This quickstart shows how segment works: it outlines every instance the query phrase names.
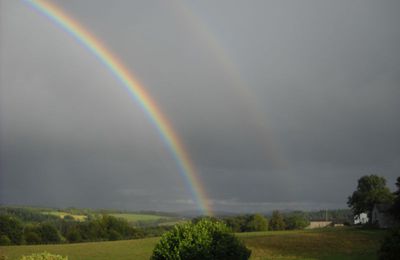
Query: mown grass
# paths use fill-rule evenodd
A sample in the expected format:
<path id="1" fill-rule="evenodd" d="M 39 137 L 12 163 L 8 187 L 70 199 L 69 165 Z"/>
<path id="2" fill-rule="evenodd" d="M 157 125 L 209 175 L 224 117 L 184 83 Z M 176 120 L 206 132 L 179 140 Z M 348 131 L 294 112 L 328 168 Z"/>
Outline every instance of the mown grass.
<path id="1" fill-rule="evenodd" d="M 379 246 L 381 240 L 385 234 L 385 231 L 375 230 L 366 230 L 351 228 L 333 228 L 331 229 L 308 230 L 302 231 L 277 231 L 242 233 L 238 235 L 252 251 L 252 259 L 277 259 L 281 260 L 304 259 L 320 259 L 324 260 L 345 259 L 376 259 L 376 252 Z M 159 238 L 148 238 L 135 240 L 106 242 L 54 245 L 24 246 L 14 246 L 0 247 L 0 254 L 6 255 L 11 260 L 17 259 L 22 255 L 45 251 L 56 254 L 67 255 L 70 260 L 98 260 L 113 259 L 118 260 L 139 259 L 149 259 L 153 249 Z"/>

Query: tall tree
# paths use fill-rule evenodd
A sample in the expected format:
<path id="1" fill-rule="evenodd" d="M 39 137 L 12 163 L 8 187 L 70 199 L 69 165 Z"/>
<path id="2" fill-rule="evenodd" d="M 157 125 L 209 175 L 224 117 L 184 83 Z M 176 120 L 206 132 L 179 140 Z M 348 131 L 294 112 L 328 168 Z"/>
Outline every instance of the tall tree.
<path id="1" fill-rule="evenodd" d="M 358 181 L 358 185 L 356 191 L 353 192 L 352 196 L 349 196 L 347 204 L 353 211 L 354 215 L 358 215 L 362 213 L 367 213 L 368 215 L 369 221 L 371 221 L 371 216 L 372 210 L 375 204 L 385 203 L 389 203 L 393 202 L 394 196 L 386 186 L 386 182 L 385 178 L 375 175 L 368 175 L 361 177 Z"/>
<path id="2" fill-rule="evenodd" d="M 269 229 L 272 230 L 284 230 L 285 228 L 285 223 L 282 214 L 278 211 L 273 211 L 271 219 L 269 225 Z"/>
<path id="3" fill-rule="evenodd" d="M 249 217 L 249 221 L 247 222 L 246 227 L 247 231 L 266 231 L 268 228 L 268 222 L 266 218 L 260 214 L 256 214 Z"/>

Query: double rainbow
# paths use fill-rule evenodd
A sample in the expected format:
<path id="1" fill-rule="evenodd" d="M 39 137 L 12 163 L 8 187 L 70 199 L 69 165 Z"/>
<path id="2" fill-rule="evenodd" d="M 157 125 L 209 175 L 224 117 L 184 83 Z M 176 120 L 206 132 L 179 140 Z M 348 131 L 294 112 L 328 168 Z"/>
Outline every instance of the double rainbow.
<path id="1" fill-rule="evenodd" d="M 176 133 L 169 121 L 146 90 L 111 52 L 97 39 L 91 34 L 80 24 L 70 16 L 57 7 L 43 0 L 25 0 L 29 5 L 52 21 L 74 38 L 101 61 L 106 68 L 119 80 L 131 96 L 139 105 L 158 131 L 161 138 L 166 145 L 170 150 L 177 164 L 183 178 L 192 195 L 194 201 L 203 214 L 212 215 L 212 211 L 207 199 L 206 193 L 188 153 L 185 148 L 181 140 Z"/>

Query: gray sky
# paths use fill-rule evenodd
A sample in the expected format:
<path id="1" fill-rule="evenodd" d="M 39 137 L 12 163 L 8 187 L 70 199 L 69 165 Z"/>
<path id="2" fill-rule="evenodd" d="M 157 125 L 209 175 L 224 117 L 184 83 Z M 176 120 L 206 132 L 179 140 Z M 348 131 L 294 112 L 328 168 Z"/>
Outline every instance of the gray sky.
<path id="1" fill-rule="evenodd" d="M 215 210 L 234 211 L 268 211 L 274 209 L 314 209 L 346 207 L 347 198 L 355 188 L 358 177 L 368 174 L 379 174 L 386 178 L 390 188 L 394 188 L 395 177 L 400 176 L 400 32 L 399 1 L 120 1 L 53 1 L 56 5 L 72 16 L 111 50 L 146 88 L 172 123 L 189 152 Z M 169 150 L 165 147 L 156 130 L 122 86 L 98 60 L 62 29 L 21 1 L 0 0 L 0 203 L 44 205 L 64 207 L 99 207 L 138 210 L 192 210 L 196 208 Z"/>

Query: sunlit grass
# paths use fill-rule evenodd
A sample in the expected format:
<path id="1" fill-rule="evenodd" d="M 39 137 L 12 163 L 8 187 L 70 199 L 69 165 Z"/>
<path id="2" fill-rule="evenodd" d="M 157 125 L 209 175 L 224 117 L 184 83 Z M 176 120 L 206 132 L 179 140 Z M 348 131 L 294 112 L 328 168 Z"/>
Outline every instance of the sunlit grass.
<path id="1" fill-rule="evenodd" d="M 57 216 L 61 218 L 63 218 L 67 215 L 68 215 L 74 218 L 74 220 L 79 221 L 85 221 L 87 218 L 87 216 L 83 215 L 71 214 L 67 212 L 57 211 L 44 211 L 46 212 L 42 212 L 42 214 L 45 214 Z"/>
<path id="2" fill-rule="evenodd" d="M 325 260 L 342 259 L 376 259 L 376 252 L 379 246 L 381 240 L 385 234 L 385 231 L 377 230 L 367 230 L 351 228 L 328 228 L 328 229 L 293 231 L 274 231 L 243 233 L 237 234 L 252 251 L 252 259 L 279 259 L 283 260 L 298 259 L 321 259 Z M 23 254 L 28 254 L 46 251 L 54 254 L 67 255 L 70 260 L 97 260 L 114 259 L 118 260 L 139 259 L 149 259 L 153 249 L 159 238 L 147 238 L 143 239 L 122 241 L 53 245 L 23 246 L 14 246 L 0 247 L 0 252 L 8 256 L 10 260 L 16 259 Z"/>

